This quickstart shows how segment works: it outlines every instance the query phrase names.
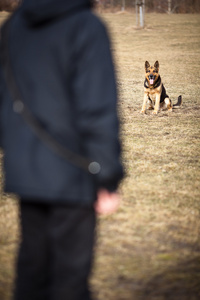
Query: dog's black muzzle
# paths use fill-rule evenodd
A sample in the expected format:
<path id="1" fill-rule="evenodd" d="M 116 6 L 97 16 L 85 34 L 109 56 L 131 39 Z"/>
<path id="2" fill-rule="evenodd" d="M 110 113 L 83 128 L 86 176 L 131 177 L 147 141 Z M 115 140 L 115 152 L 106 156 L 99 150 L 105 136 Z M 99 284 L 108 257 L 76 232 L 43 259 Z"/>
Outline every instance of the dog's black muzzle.
<path id="1" fill-rule="evenodd" d="M 150 81 L 151 79 L 155 80 L 155 76 L 152 74 L 151 73 L 148 77 Z"/>
<path id="2" fill-rule="evenodd" d="M 152 74 L 151 73 L 148 77 L 150 84 L 153 85 L 155 80 L 155 76 Z"/>

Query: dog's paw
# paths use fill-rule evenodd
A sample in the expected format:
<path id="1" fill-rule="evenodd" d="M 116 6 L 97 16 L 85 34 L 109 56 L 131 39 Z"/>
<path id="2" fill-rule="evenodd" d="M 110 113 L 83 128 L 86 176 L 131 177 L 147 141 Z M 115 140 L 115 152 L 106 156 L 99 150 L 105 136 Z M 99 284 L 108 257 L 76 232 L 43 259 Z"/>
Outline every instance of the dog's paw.
<path id="1" fill-rule="evenodd" d="M 153 113 L 154 114 L 158 114 L 158 111 L 154 110 Z"/>
<path id="2" fill-rule="evenodd" d="M 141 114 L 145 114 L 146 113 L 145 110 L 141 110 L 140 112 Z"/>

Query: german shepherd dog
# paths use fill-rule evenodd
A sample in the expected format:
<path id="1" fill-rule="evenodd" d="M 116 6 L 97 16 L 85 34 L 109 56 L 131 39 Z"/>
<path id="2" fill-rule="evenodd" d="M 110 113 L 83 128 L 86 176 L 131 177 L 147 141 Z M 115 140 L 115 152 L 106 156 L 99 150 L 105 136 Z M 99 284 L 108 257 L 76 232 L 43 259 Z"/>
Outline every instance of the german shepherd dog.
<path id="1" fill-rule="evenodd" d="M 181 106 L 182 102 L 182 96 L 178 96 L 178 101 L 177 103 L 173 105 L 171 100 L 167 94 L 164 86 L 162 82 L 161 78 L 159 74 L 159 63 L 157 60 L 154 65 L 155 66 L 150 66 L 149 62 L 147 60 L 145 63 L 145 71 L 144 92 L 144 99 L 142 107 L 141 113 L 145 113 L 146 111 L 146 106 L 148 102 L 148 109 L 154 109 L 153 114 L 157 114 L 159 110 L 160 109 L 165 110 L 172 111 L 172 108 L 175 108 Z"/>

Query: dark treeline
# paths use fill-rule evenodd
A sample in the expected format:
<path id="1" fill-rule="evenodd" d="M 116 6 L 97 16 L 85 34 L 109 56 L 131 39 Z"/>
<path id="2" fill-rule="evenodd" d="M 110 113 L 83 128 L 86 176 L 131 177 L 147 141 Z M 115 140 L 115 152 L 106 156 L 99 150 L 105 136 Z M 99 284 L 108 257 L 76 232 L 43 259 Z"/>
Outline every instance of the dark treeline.
<path id="1" fill-rule="evenodd" d="M 174 13 L 200 13 L 200 0 L 93 0 L 96 4 L 102 8 L 111 8 L 111 9 L 116 7 L 122 9 L 135 8 L 136 4 L 145 3 L 145 9 L 147 12 L 151 12 Z M 0 0 L 0 11 L 11 11 L 15 10 L 17 6 L 21 3 L 22 0 Z"/>
<path id="2" fill-rule="evenodd" d="M 172 13 L 200 13 L 200 0 L 95 0 L 95 1 L 99 7 L 104 8 L 112 8 L 110 9 L 117 7 L 122 9 L 135 8 L 137 2 L 138 3 L 145 3 L 145 10 L 148 12 Z"/>

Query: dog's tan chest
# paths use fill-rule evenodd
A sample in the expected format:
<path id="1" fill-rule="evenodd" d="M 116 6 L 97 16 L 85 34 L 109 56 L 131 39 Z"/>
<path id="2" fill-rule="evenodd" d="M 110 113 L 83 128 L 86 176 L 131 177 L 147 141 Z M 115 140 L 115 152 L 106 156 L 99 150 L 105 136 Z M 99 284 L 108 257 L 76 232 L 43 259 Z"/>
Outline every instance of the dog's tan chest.
<path id="1" fill-rule="evenodd" d="M 149 93 L 149 95 L 148 95 L 153 102 L 155 103 L 156 99 L 156 93 Z"/>
<path id="2" fill-rule="evenodd" d="M 162 86 L 160 85 L 159 87 L 155 88 L 146 88 L 145 86 L 144 91 L 144 92 L 148 94 L 147 95 L 161 94 Z"/>

